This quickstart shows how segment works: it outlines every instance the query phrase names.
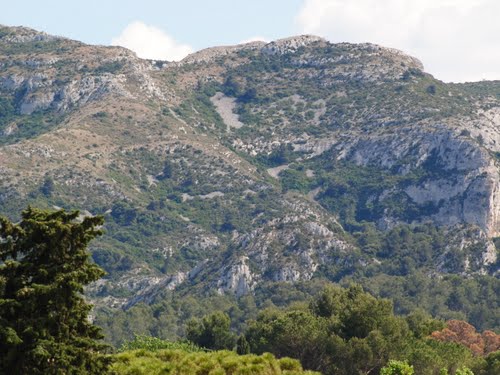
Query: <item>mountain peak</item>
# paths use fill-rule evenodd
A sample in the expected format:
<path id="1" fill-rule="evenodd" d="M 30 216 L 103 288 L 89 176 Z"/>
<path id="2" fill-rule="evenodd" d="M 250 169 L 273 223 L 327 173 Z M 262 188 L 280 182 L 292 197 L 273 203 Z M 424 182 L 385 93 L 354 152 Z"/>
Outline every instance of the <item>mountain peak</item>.
<path id="1" fill-rule="evenodd" d="M 321 37 L 313 35 L 298 35 L 272 41 L 268 43 L 260 41 L 228 46 L 221 46 L 204 49 L 191 54 L 182 60 L 180 64 L 205 63 L 211 63 L 218 59 L 243 51 L 253 51 L 258 54 L 270 56 L 278 56 L 298 53 L 295 63 L 297 65 L 313 65 L 336 64 L 341 63 L 345 65 L 348 61 L 352 66 L 364 66 L 368 65 L 379 66 L 386 66 L 385 70 L 394 71 L 391 75 L 399 77 L 405 69 L 411 68 L 423 71 L 424 67 L 420 60 L 399 50 L 370 43 L 332 43 Z"/>
<path id="2" fill-rule="evenodd" d="M 406 53 L 405 52 L 395 48 L 387 47 L 376 44 L 370 43 L 363 43 L 355 44 L 345 43 L 341 43 L 341 45 L 349 45 L 354 47 L 365 51 L 369 53 L 375 53 L 384 56 L 389 57 L 394 60 L 398 60 L 402 62 L 405 62 L 407 66 L 416 68 L 423 71 L 424 67 L 423 63 L 417 58 Z"/>
<path id="3" fill-rule="evenodd" d="M 111 276 L 91 292 L 103 304 L 129 306 L 138 301 L 151 302 L 166 290 L 188 287 L 240 295 L 255 290 L 260 283 L 305 281 L 318 276 L 339 279 L 364 272 L 407 272 L 407 268 L 435 273 L 458 272 L 465 274 L 498 272 L 496 246 L 490 239 L 500 233 L 500 180 L 498 172 L 500 145 L 500 103 L 495 85 L 449 85 L 423 73 L 420 61 L 399 51 L 373 44 L 332 43 L 318 36 L 302 35 L 271 41 L 210 48 L 192 54 L 179 63 L 166 63 L 139 59 L 125 48 L 86 45 L 22 27 L 0 27 L 0 210 L 14 218 L 19 207 L 35 201 L 48 206 L 76 207 L 107 215 L 106 233 L 93 250 L 96 263 L 104 266 Z M 387 250 L 386 242 L 400 237 L 403 245 Z"/>
<path id="4" fill-rule="evenodd" d="M 260 41 L 254 41 L 252 42 L 227 46 L 220 46 L 212 47 L 200 50 L 189 55 L 182 60 L 181 61 L 182 64 L 186 64 L 202 62 L 207 62 L 211 61 L 216 58 L 228 55 L 239 51 L 246 50 L 256 50 L 261 48 L 266 45 L 266 42 Z"/>
<path id="5" fill-rule="evenodd" d="M 321 44 L 325 45 L 328 43 L 327 40 L 321 37 L 312 35 L 300 35 L 279 39 L 269 43 L 262 48 L 262 52 L 270 54 L 282 54 L 287 53 L 294 52 L 299 48 L 308 46 L 312 44 Z"/>
<path id="6" fill-rule="evenodd" d="M 66 39 L 58 36 L 51 35 L 47 33 L 22 26 L 10 26 L 0 25 L 0 43 L 22 43 L 42 41 L 50 41 L 58 39 Z"/>
<path id="7" fill-rule="evenodd" d="M 190 64 L 190 63 L 207 62 L 212 61 L 213 59 L 244 50 L 259 50 L 264 53 L 271 54 L 280 54 L 294 52 L 299 48 L 315 43 L 322 42 L 326 44 L 326 40 L 320 37 L 312 35 L 299 35 L 276 40 L 268 43 L 261 41 L 254 41 L 235 45 L 211 47 L 201 50 L 189 55 L 180 62 Z"/>

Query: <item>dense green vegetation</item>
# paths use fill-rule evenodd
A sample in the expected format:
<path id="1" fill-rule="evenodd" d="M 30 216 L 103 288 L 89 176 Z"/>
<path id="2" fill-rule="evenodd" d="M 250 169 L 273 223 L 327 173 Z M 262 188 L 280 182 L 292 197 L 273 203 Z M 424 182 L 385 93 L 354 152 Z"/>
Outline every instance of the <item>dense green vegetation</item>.
<path id="1" fill-rule="evenodd" d="M 142 349 L 143 350 L 154 351 L 167 349 L 172 350 L 181 350 L 185 352 L 200 352 L 206 350 L 188 341 L 173 341 L 163 340 L 159 338 L 151 336 L 136 335 L 133 340 L 124 342 L 118 351 L 122 352 Z"/>
<path id="2" fill-rule="evenodd" d="M 498 373 L 498 353 L 480 360 L 463 346 L 427 339 L 428 334 L 449 319 L 467 320 L 479 330 L 500 328 L 499 262 L 485 266 L 483 255 L 488 242 L 474 226 L 441 227 L 428 221 L 446 202 L 415 203 L 404 191 L 410 185 L 423 185 L 441 178 L 459 182 L 463 176 L 457 169 L 447 169 L 436 150 L 422 164 L 416 151 L 426 145 L 416 144 L 390 168 L 364 163 L 334 147 L 316 152 L 308 148 L 317 141 L 336 142 L 355 133 L 388 139 L 420 126 L 432 132 L 449 119 L 466 119 L 478 108 L 489 109 L 500 96 L 499 83 L 446 84 L 414 67 L 383 60 L 375 46 L 315 45 L 284 54 L 269 54 L 247 49 L 207 63 L 140 69 L 158 88 L 177 98 L 175 108 L 140 93 L 138 74 L 127 76 L 132 62 L 107 50 L 92 62 L 73 60 L 69 51 L 77 45 L 72 41 L 50 39 L 23 43 L 0 43 L 6 71 L 0 92 L 0 145 L 17 143 L 11 154 L 0 193 L 2 212 L 17 222 L 21 208 L 29 203 L 42 207 L 79 207 L 106 218 L 103 236 L 91 245 L 92 260 L 107 272 L 103 281 L 87 289 L 87 296 L 98 304 L 92 316 L 105 334 L 105 341 L 124 352 L 116 356 L 115 372 L 179 372 L 179 360 L 202 372 L 235 373 L 220 363 L 235 362 L 239 372 L 290 370 L 274 357 L 240 357 L 228 352 L 209 352 L 226 348 L 239 354 L 271 352 L 300 359 L 305 367 L 329 373 L 377 373 L 467 374 L 466 366 L 483 375 Z M 89 100 L 88 105 L 68 104 L 68 129 L 55 137 L 60 143 L 44 165 L 45 150 L 38 149 L 36 137 L 52 130 L 66 118 L 55 111 L 68 83 L 88 78 L 98 88 L 100 74 L 108 80 L 118 73 L 127 75 L 125 91 L 130 89 L 138 99 L 128 110 L 126 100 Z M 6 294 L 13 293 L 0 278 L 1 331 L 10 362 L 23 350 L 27 362 L 48 358 L 43 345 L 57 347 L 53 340 L 36 347 L 35 343 L 44 333 L 29 331 L 34 320 L 18 318 L 26 312 Z M 244 256 L 257 284 L 250 294 L 239 296 L 219 294 L 220 267 Z M 313 280 L 290 283 L 275 282 L 277 271 L 309 255 L 315 266 L 311 274 L 299 278 Z M 244 126 L 229 130 L 211 100 L 218 91 L 235 100 L 235 110 Z M 303 230 L 320 224 L 336 238 L 345 242 L 347 251 L 325 247 L 323 255 L 312 231 Z M 39 94 L 55 95 L 50 108 L 22 116 L 21 107 Z M 64 138 L 75 130 L 85 146 L 65 163 Z M 154 281 L 187 274 L 196 269 L 175 291 L 162 287 L 147 289 Z M 24 278 L 17 291 L 34 305 L 42 302 L 29 294 L 45 288 Z M 466 129 L 455 135 L 460 143 L 485 142 Z M 26 178 L 16 171 L 22 161 L 37 160 Z M 264 271 L 256 259 L 265 252 L 272 265 Z M 42 91 L 30 86 L 32 74 L 40 74 Z M 329 309 L 317 308 L 320 299 L 336 301 Z M 14 32 L 0 26 L 0 39 Z M 250 254 L 248 244 L 254 240 L 259 247 Z M 282 169 L 277 177 L 266 170 L 277 167 Z M 11 334 L 10 325 L 21 331 L 17 338 Z M 89 312 L 84 304 L 75 319 Z M 46 264 L 39 273 L 53 271 Z M 91 340 L 101 337 L 91 329 Z M 62 347 L 59 357 L 70 356 Z M 13 73 L 23 77 L 10 82 Z M 65 336 L 55 329 L 54 337 Z M 152 292 L 144 298 L 139 292 Z"/>
<path id="3" fill-rule="evenodd" d="M 261 356 L 253 355 L 238 355 L 232 351 L 219 351 L 208 353 L 203 352 L 191 353 L 179 350 L 161 350 L 155 351 L 137 350 L 114 355 L 115 361 L 111 369 L 111 374 L 139 375 L 181 374 L 190 375 L 212 374 L 223 375 L 241 375 L 245 374 L 266 375 L 294 375 L 307 374 L 312 375 L 317 374 L 310 371 L 303 371 L 299 361 L 288 358 L 277 359 L 272 355 L 268 353 Z"/>
<path id="4" fill-rule="evenodd" d="M 380 375 L 413 375 L 414 371 L 413 366 L 407 364 L 406 362 L 392 360 L 390 361 L 389 361 L 388 365 L 382 368 L 380 372 Z"/>
<path id="5" fill-rule="evenodd" d="M 444 338 L 436 339 L 434 334 L 444 328 L 443 321 L 436 320 L 420 310 L 404 316 L 393 315 L 391 301 L 383 299 L 378 299 L 365 292 L 357 284 L 346 288 L 328 286 L 321 291 L 308 303 L 296 304 L 285 309 L 269 308 L 262 310 L 255 319 L 248 321 L 243 334 L 237 340 L 230 326 L 229 316 L 218 312 L 187 322 L 187 337 L 197 346 L 188 346 L 184 352 L 201 353 L 201 348 L 234 350 L 238 353 L 254 353 L 258 354 L 273 353 L 277 358 L 290 357 L 299 359 L 304 368 L 327 374 L 421 374 L 425 375 L 444 374 L 464 375 L 481 374 L 495 375 L 495 369 L 499 366 L 497 351 L 483 357 L 476 355 L 467 346 Z M 153 338 L 139 337 L 126 344 L 124 348 L 156 350 L 167 348 L 186 347 L 186 342 L 174 343 Z M 470 336 L 460 328 L 468 323 L 462 322 L 456 332 L 464 343 L 476 344 L 474 335 Z M 160 365 L 155 361 L 133 362 L 130 358 L 127 363 L 144 368 L 150 363 L 155 368 Z M 499 350 L 498 336 L 491 340 L 491 350 Z M 140 352 L 139 357 L 155 357 L 150 353 Z M 210 351 L 202 356 L 210 356 Z"/>
<path id="6" fill-rule="evenodd" d="M 319 292 L 327 283 L 325 279 L 319 279 L 314 281 L 297 283 L 293 285 L 285 283 L 264 283 L 255 289 L 255 295 L 247 295 L 239 298 L 229 295 L 204 294 L 189 287 L 173 292 L 163 292 L 150 304 L 140 303 L 124 310 L 101 308 L 96 318 L 96 323 L 102 327 L 109 342 L 119 346 L 122 342 L 133 339 L 134 334 L 152 335 L 165 339 L 174 340 L 185 336 L 184 326 L 193 318 L 201 318 L 209 312 L 222 311 L 231 318 L 231 326 L 237 334 L 243 332 L 249 319 L 255 319 L 259 311 L 268 307 L 285 307 L 298 303 L 308 302 L 311 296 Z M 355 274 L 344 278 L 340 285 L 347 286 L 349 282 L 357 281 L 373 295 L 392 299 L 396 314 L 408 314 L 418 309 L 422 309 L 441 319 L 459 319 L 471 322 L 480 330 L 491 329 L 498 330 L 500 326 L 500 296 L 497 279 L 487 275 L 464 278 L 457 275 L 448 275 L 432 277 L 421 271 L 414 271 L 399 275 L 378 274 L 368 270 L 365 276 L 358 270 Z"/>
<path id="7" fill-rule="evenodd" d="M 237 355 L 241 354 L 249 354 L 249 352 L 241 353 L 228 350 L 220 350 L 228 347 L 232 350 L 232 346 L 228 341 L 216 351 L 209 350 L 187 341 L 169 341 L 150 336 L 136 336 L 133 340 L 125 342 L 120 348 L 117 354 L 113 355 L 114 362 L 111 369 L 111 373 L 122 374 L 146 375 L 153 374 L 242 374 L 271 374 L 275 375 L 284 374 L 314 374 L 310 371 L 302 371 L 302 366 L 298 360 L 289 358 L 282 358 L 278 359 L 269 353 L 262 355 Z M 223 321 L 222 325 L 212 324 L 212 328 L 227 335 L 232 335 L 228 328 Z"/>
<path id="8" fill-rule="evenodd" d="M 4 218 L 0 218 L 0 259 L 2 263 L 0 267 L 0 351 L 2 355 L 0 363 L 0 373 L 33 374 L 99 374 L 106 372 L 111 359 L 101 353 L 108 347 L 97 341 L 102 338 L 99 328 L 87 321 L 92 306 L 86 303 L 82 295 L 84 286 L 100 278 L 104 272 L 98 267 L 90 262 L 86 247 L 90 241 L 101 232 L 96 228 L 104 223 L 102 217 L 85 218 L 80 222 L 76 221 L 79 212 L 66 213 L 62 211 L 50 212 L 29 208 L 22 213 L 22 221 L 17 225 Z"/>
<path id="9" fill-rule="evenodd" d="M 433 331 L 441 328 L 443 323 L 431 319 L 427 314 L 415 313 L 402 317 L 393 315 L 391 303 L 387 300 L 377 299 L 366 293 L 358 286 L 352 286 L 346 289 L 326 287 L 306 308 L 299 309 L 295 308 L 286 311 L 266 310 L 259 314 L 258 319 L 250 324 L 245 334 L 253 352 L 260 353 L 268 351 L 278 356 L 291 355 L 300 359 L 305 368 L 321 371 L 325 374 L 377 374 L 391 359 L 406 360 L 413 366 L 417 374 L 434 374 L 442 369 L 454 373 L 458 367 L 475 365 L 475 359 L 466 348 L 455 344 L 445 343 L 425 338 Z"/>
<path id="10" fill-rule="evenodd" d="M 159 374 L 163 373 L 208 374 L 302 374 L 304 369 L 328 374 L 413 374 L 413 369 L 417 374 L 494 375 L 498 367 L 498 337 L 493 333 L 483 337 L 489 341 L 487 350 L 473 352 L 476 332 L 462 333 L 467 324 L 455 323 L 455 338 L 449 341 L 447 331 L 437 334 L 445 324 L 418 309 L 404 316 L 394 315 L 392 303 L 386 299 L 379 299 L 364 291 L 360 285 L 353 284 L 346 288 L 318 283 L 303 286 L 294 290 L 287 284 L 280 290 L 271 285 L 266 308 L 258 309 L 250 295 L 239 300 L 240 306 L 232 305 L 226 314 L 222 311 L 228 297 L 220 296 L 212 298 L 212 313 L 207 315 L 207 306 L 200 306 L 200 319 L 193 312 L 185 314 L 185 332 L 176 332 L 189 341 L 165 341 L 160 338 L 162 332 L 156 332 L 156 338 L 142 332 L 137 323 L 150 324 L 145 308 L 138 306 L 128 310 L 137 312 L 137 320 L 130 319 L 126 322 L 134 333 L 134 339 L 122 343 L 118 354 L 104 355 L 107 346 L 97 341 L 102 337 L 100 330 L 87 320 L 91 307 L 82 299 L 83 286 L 103 275 L 102 269 L 88 262 L 87 244 L 101 232 L 96 228 L 104 223 L 102 217 L 89 217 L 77 220 L 79 213 L 50 212 L 29 208 L 22 215 L 22 221 L 16 225 L 6 219 L 0 220 L 0 256 L 3 263 L 0 267 L 0 347 L 5 354 L 0 365 L 0 373 L 14 370 L 20 374 L 59 374 L 68 371 L 75 374 L 105 374 L 111 364 L 111 374 Z M 197 304 L 186 298 L 178 306 L 193 309 Z M 157 328 L 164 328 L 168 323 L 164 320 Z"/>
<path id="11" fill-rule="evenodd" d="M 493 277 L 476 275 L 466 280 L 445 274 L 443 278 L 431 276 L 439 262 L 446 273 L 464 272 L 464 259 L 467 253 L 480 254 L 469 249 L 450 248 L 445 258 L 442 251 L 453 233 L 429 223 L 421 225 L 400 225 L 388 231 L 379 231 L 373 223 L 385 209 L 409 213 L 403 201 L 394 198 L 383 202 L 369 202 L 369 197 L 394 183 L 420 177 L 408 175 L 401 177 L 351 165 L 337 165 L 329 171 L 316 175 L 315 179 L 327 182 L 332 189 L 327 189 L 317 198 L 325 207 L 340 214 L 343 225 L 350 233 L 350 240 L 360 248 L 361 252 L 354 252 L 342 263 L 334 262 L 320 265 L 315 276 L 338 282 L 356 281 L 361 283 L 376 295 L 395 298 L 395 308 L 398 313 L 406 313 L 418 305 L 438 317 L 447 318 L 458 317 L 470 321 L 481 329 L 499 327 L 498 314 L 497 282 Z M 255 195 L 243 195 L 242 191 L 248 187 L 233 175 L 232 181 L 218 176 L 218 183 L 208 177 L 216 168 L 203 165 L 203 155 L 192 149 L 176 151 L 167 163 L 162 163 L 158 157 L 143 150 L 130 155 L 142 163 L 148 161 L 148 172 L 157 176 L 158 182 L 147 190 L 152 199 L 141 207 L 125 201 L 114 203 L 106 224 L 107 236 L 93 252 L 94 260 L 113 276 L 132 270 L 142 259 L 166 274 L 189 270 L 201 261 L 218 253 L 216 248 L 199 249 L 193 243 L 184 240 L 186 224 L 179 216 L 190 218 L 190 222 L 201 226 L 222 240 L 222 246 L 230 239 L 231 231 L 246 232 L 256 225 L 285 214 L 279 204 L 279 193 L 272 189 L 265 190 Z M 305 177 L 304 168 L 292 168 L 282 173 L 283 190 L 306 190 L 314 187 L 315 182 Z M 175 325 L 182 323 L 174 317 L 168 317 L 174 310 L 157 305 L 141 307 L 151 319 L 144 332 L 156 333 L 159 320 L 168 320 Z M 180 241 L 178 250 L 167 260 L 159 253 L 144 252 L 144 248 L 159 247 L 157 238 L 163 238 L 165 244 Z M 182 194 L 196 197 L 218 189 L 226 195 L 205 200 L 196 198 L 183 201 Z M 132 313 L 118 311 L 112 327 L 133 319 Z M 114 343 L 130 337 L 134 333 L 124 326 L 125 334 L 112 335 Z M 187 157 L 196 161 L 191 172 L 187 172 L 181 164 Z M 126 296 L 127 290 L 106 290 L 101 291 L 116 296 Z M 480 258 L 471 258 L 470 267 L 479 271 L 481 265 Z M 165 338 L 175 337 L 176 333 L 161 335 Z M 236 190 L 224 189 L 228 185 L 237 186 Z M 105 208 L 99 206 L 93 211 L 104 212 Z M 236 204 L 239 208 L 238 213 L 233 209 Z M 378 262 L 370 262 L 374 256 Z M 108 319 L 106 312 L 102 320 Z"/>
<path id="12" fill-rule="evenodd" d="M 207 316 L 200 320 L 190 320 L 187 325 L 186 330 L 186 338 L 190 341 L 204 348 L 215 350 L 219 350 L 227 348 L 233 348 L 236 343 L 236 337 L 230 330 L 230 317 L 220 312 L 216 312 Z"/>
<path id="13" fill-rule="evenodd" d="M 380 367 L 389 359 L 406 359 L 418 370 L 417 374 L 433 374 L 445 366 L 452 374 L 460 365 L 472 367 L 477 373 L 496 374 L 485 368 L 495 366 L 494 354 L 484 359 L 475 359 L 471 351 L 459 345 L 439 342 L 425 338 L 433 331 L 443 328 L 443 321 L 434 320 L 420 309 L 439 309 L 446 305 L 444 295 L 440 295 L 449 284 L 436 285 L 436 280 L 422 285 L 417 277 L 415 288 L 429 289 L 429 300 L 406 295 L 416 290 L 402 291 L 397 303 L 406 315 L 396 317 L 392 312 L 392 304 L 387 300 L 378 300 L 356 287 L 341 289 L 335 286 L 329 286 L 325 289 L 322 283 L 302 283 L 294 287 L 288 284 L 269 285 L 267 290 L 258 289 L 255 296 L 246 296 L 238 300 L 225 296 L 217 296 L 201 299 L 189 297 L 182 299 L 171 297 L 151 306 L 139 305 L 117 315 L 117 321 L 112 320 L 113 315 L 109 315 L 109 319 L 97 321 L 104 326 L 109 338 L 128 337 L 127 330 L 174 339 L 187 336 L 197 344 L 210 348 L 238 348 L 236 333 L 243 333 L 251 351 L 258 353 L 269 351 L 278 356 L 285 355 L 300 359 L 305 367 L 319 370 L 310 363 L 329 363 L 333 366 L 347 367 L 353 364 Z M 478 305 L 482 297 L 486 301 L 497 301 L 499 295 L 491 289 L 486 295 L 478 298 Z M 461 314 L 449 309 L 448 313 L 440 312 L 448 318 L 464 318 Z M 382 285 L 384 295 L 395 295 L 396 291 Z M 351 357 L 360 350 L 358 346 L 364 347 L 359 361 Z M 448 299 L 453 300 L 461 291 L 457 289 Z M 366 286 L 376 289 L 372 279 Z M 401 282 L 395 280 L 392 288 L 399 287 Z M 318 295 L 311 303 L 310 295 Z M 487 303 L 483 307 L 483 311 L 488 311 Z M 491 316 L 494 320 L 498 319 L 498 314 Z M 455 283 L 462 279 L 454 276 Z M 208 311 L 217 311 L 212 314 L 206 315 Z M 183 325 L 187 330 L 179 329 Z M 468 293 L 478 292 L 474 289 Z M 458 283 L 459 288 L 465 286 Z"/>

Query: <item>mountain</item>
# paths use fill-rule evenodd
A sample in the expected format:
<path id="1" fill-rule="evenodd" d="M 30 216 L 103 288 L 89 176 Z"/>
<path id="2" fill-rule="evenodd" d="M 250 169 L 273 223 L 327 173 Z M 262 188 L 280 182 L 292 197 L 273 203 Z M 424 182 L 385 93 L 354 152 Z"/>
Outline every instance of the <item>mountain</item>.
<path id="1" fill-rule="evenodd" d="M 500 234 L 500 82 L 444 83 L 425 72 L 421 61 L 396 50 L 370 44 L 333 44 L 321 38 L 307 35 L 273 41 L 211 48 L 194 53 L 179 62 L 143 60 L 125 48 L 89 45 L 22 27 L 0 27 L 0 207 L 3 214 L 15 219 L 27 204 L 50 208 L 80 209 L 82 215 L 106 215 L 105 235 L 93 244 L 92 257 L 109 275 L 87 291 L 97 305 L 128 309 L 138 303 L 154 303 L 168 290 L 183 290 L 202 295 L 208 293 L 247 295 L 269 282 L 295 283 L 322 277 L 334 281 L 395 277 L 409 278 L 417 271 L 435 280 L 456 273 L 465 280 L 484 277 L 498 286 L 499 262 L 495 240 Z M 489 308 L 498 311 L 498 297 Z"/>

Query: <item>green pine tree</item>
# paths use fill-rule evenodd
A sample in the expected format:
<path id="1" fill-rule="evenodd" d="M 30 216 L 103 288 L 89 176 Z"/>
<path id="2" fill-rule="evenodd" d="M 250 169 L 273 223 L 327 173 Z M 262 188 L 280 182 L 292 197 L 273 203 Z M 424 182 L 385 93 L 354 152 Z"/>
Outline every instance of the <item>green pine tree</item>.
<path id="1" fill-rule="evenodd" d="M 225 349 L 232 350 L 236 340 L 235 334 L 230 329 L 230 319 L 228 315 L 220 311 L 217 311 L 199 320 L 195 319 L 188 321 L 186 328 L 186 338 L 193 343 L 201 347 L 213 350 L 221 350 Z"/>
<path id="2" fill-rule="evenodd" d="M 98 266 L 89 262 L 88 243 L 102 232 L 98 229 L 103 223 L 103 217 L 88 217 L 78 221 L 78 211 L 67 213 L 63 210 L 52 212 L 29 208 L 22 213 L 22 221 L 15 225 L 7 219 L 0 217 L 0 259 L 3 263 L 0 267 L 0 351 L 2 357 L 0 363 L 0 374 L 101 374 L 107 372 L 111 359 L 103 353 L 108 347 L 98 341 L 102 336 L 99 329 L 87 319 L 92 306 L 83 299 L 83 287 L 101 277 L 104 273 Z"/>
<path id="3" fill-rule="evenodd" d="M 237 354 L 242 355 L 250 354 L 250 348 L 249 344 L 244 335 L 240 335 L 237 341 L 236 346 L 236 350 Z"/>

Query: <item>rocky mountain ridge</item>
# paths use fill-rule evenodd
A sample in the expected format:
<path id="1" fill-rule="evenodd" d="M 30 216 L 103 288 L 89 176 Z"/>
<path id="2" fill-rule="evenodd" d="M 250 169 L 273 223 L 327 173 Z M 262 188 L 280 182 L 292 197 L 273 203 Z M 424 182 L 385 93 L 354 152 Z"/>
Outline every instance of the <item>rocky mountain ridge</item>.
<path id="1" fill-rule="evenodd" d="M 94 46 L 21 28 L 0 27 L 0 204 L 3 213 L 13 217 L 28 203 L 49 207 L 79 208 L 107 216 L 106 235 L 93 247 L 93 257 L 110 275 L 88 291 L 98 303 L 129 307 L 137 303 L 154 301 L 163 291 L 188 286 L 198 290 L 245 295 L 264 282 L 289 282 L 324 277 L 337 281 L 361 271 L 380 272 L 393 261 L 379 241 L 367 239 L 372 230 L 381 238 L 403 226 L 413 232 L 431 224 L 447 244 L 438 241 L 426 255 L 408 254 L 427 273 L 498 274 L 497 251 L 493 241 L 500 231 L 498 154 L 500 150 L 500 92 L 493 83 L 478 83 L 472 86 L 445 84 L 424 72 L 422 62 L 399 51 L 370 44 L 333 44 L 316 36 L 298 36 L 268 43 L 254 42 L 238 46 L 214 48 L 196 52 L 178 63 L 143 60 L 124 48 Z"/>

